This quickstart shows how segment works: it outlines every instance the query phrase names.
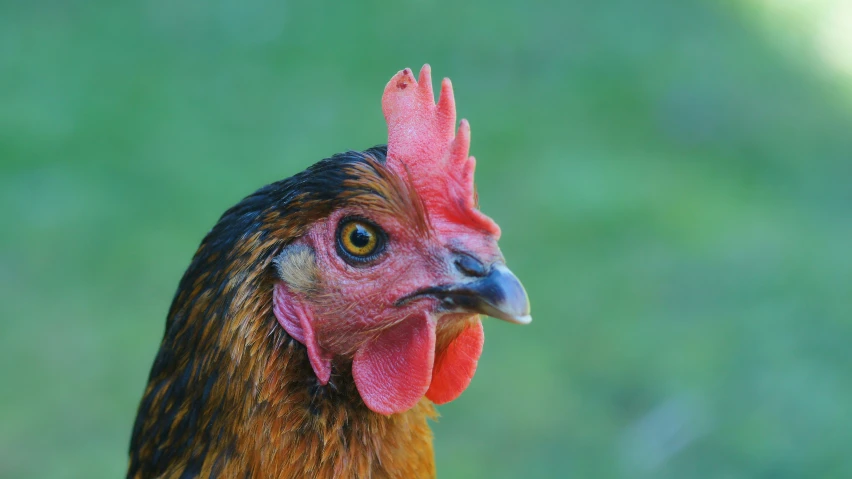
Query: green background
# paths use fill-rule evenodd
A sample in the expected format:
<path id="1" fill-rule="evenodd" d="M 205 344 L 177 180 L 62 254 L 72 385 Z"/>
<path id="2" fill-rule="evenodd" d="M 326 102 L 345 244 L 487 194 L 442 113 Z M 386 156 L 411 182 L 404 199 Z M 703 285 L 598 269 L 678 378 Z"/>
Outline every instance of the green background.
<path id="1" fill-rule="evenodd" d="M 435 76 L 453 78 L 460 116 L 470 119 L 482 209 L 503 226 L 502 250 L 531 295 L 534 323 L 524 327 L 486 320 L 486 345 L 477 376 L 462 398 L 444 407 L 434 431 L 440 478 L 852 478 L 852 220 L 852 102 L 847 90 L 814 57 L 782 49 L 753 10 L 741 3 L 692 0 L 578 0 L 559 2 L 289 2 L 274 0 L 43 1 L 0 3 L 0 314 L 0 475 L 4 478 L 122 477 L 131 426 L 174 290 L 199 241 L 223 211 L 259 186 L 291 175 L 334 152 L 371 147 L 387 139 L 379 102 L 384 85 L 397 70 L 430 62 Z"/>

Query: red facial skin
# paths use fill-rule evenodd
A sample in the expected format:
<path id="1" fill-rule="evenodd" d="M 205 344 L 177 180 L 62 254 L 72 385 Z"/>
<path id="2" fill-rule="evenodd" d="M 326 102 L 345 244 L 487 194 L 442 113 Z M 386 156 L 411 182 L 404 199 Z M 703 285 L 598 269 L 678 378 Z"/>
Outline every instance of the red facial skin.
<path id="1" fill-rule="evenodd" d="M 345 207 L 315 223 L 297 243 L 310 247 L 315 255 L 318 283 L 312 294 L 293 291 L 281 282 L 274 290 L 275 314 L 288 333 L 306 346 L 313 368 L 322 384 L 328 383 L 335 359 L 352 360 L 352 373 L 360 395 L 370 410 L 386 415 L 409 410 L 424 396 L 439 404 L 454 400 L 466 388 L 474 374 L 483 343 L 482 327 L 477 314 L 440 314 L 436 300 L 426 296 L 398 307 L 398 300 L 423 288 L 454 283 L 461 279 L 453 264 L 453 253 L 466 252 L 486 265 L 503 259 L 496 242 L 501 232 L 494 222 L 476 209 L 473 186 L 474 158 L 468 156 L 470 129 L 463 119 L 457 136 L 455 132 L 455 108 L 450 80 L 443 81 L 440 101 L 435 105 L 428 64 L 422 69 L 418 83 L 408 69 L 399 72 L 386 86 L 382 104 L 389 130 L 387 169 L 417 194 L 427 215 L 427 231 L 416 228 L 406 211 L 396 215 L 358 207 Z M 350 265 L 337 254 L 335 237 L 340 220 L 350 216 L 364 217 L 386 231 L 389 241 L 382 255 L 367 265 Z"/>
<path id="2" fill-rule="evenodd" d="M 283 282 L 277 285 L 274 294 L 276 315 L 289 334 L 307 346 L 312 365 L 321 383 L 327 383 L 330 377 L 332 360 L 339 357 L 353 360 L 353 376 L 363 399 L 372 410 L 384 414 L 402 412 L 414 406 L 433 386 L 432 401 L 443 403 L 455 399 L 467 386 L 473 375 L 482 346 L 482 330 L 478 319 L 452 339 L 440 356 L 435 370 L 436 330 L 439 321 L 470 321 L 472 314 L 436 314 L 437 300 L 427 297 L 396 307 L 398 300 L 420 289 L 458 281 L 458 274 L 452 266 L 452 247 L 466 251 L 488 262 L 501 258 L 495 241 L 485 239 L 474 231 L 446 236 L 436 230 L 428 237 L 419 236 L 406 220 L 387 215 L 383 216 L 358 208 L 344 208 L 315 224 L 299 242 L 313 248 L 319 277 L 317 292 L 309 296 L 292 292 Z M 387 246 L 378 258 L 368 264 L 353 266 L 340 257 L 336 249 L 337 224 L 350 215 L 365 218 L 382 228 L 388 235 Z M 435 377 L 444 379 L 433 382 L 433 370 L 442 372 Z"/>

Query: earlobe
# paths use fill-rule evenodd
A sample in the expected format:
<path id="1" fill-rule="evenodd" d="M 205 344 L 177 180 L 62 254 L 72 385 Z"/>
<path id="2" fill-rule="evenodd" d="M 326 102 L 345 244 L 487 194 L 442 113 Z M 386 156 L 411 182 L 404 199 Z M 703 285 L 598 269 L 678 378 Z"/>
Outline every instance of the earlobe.
<path id="1" fill-rule="evenodd" d="M 286 283 L 290 290 L 298 294 L 307 295 L 314 294 L 319 282 L 319 274 L 314 250 L 309 245 L 296 243 L 288 246 L 273 259 L 277 276 Z"/>
<path id="2" fill-rule="evenodd" d="M 321 384 L 325 385 L 329 382 L 331 371 L 331 356 L 321 349 L 317 341 L 312 323 L 313 319 L 311 311 L 303 305 L 301 301 L 291 293 L 285 283 L 280 282 L 275 285 L 273 295 L 274 313 L 279 323 L 288 333 L 292 337 L 306 346 L 311 365 Z"/>
<path id="3" fill-rule="evenodd" d="M 313 313 L 300 298 L 304 296 L 313 294 L 319 281 L 314 250 L 309 246 L 302 244 L 292 244 L 283 250 L 274 260 L 277 274 L 282 281 L 276 284 L 273 294 L 274 313 L 280 325 L 295 339 L 306 346 L 312 367 L 320 382 L 324 385 L 329 381 L 331 370 L 331 356 L 320 348 L 313 327 Z"/>

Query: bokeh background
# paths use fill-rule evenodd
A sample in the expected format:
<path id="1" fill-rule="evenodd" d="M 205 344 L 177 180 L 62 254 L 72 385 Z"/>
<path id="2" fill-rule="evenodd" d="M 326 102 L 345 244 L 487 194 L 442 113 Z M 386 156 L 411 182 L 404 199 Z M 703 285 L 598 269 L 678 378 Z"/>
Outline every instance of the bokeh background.
<path id="1" fill-rule="evenodd" d="M 460 399 L 444 407 L 435 428 L 438 469 L 441 478 L 852 478 L 852 81 L 852 11 L 847 1 L 569 0 L 558 2 L 295 2 L 287 0 L 170 0 L 69 2 L 44 0 L 0 3 L 0 313 L 0 478 L 122 477 L 132 421 L 178 280 L 202 237 L 225 209 L 261 185 L 284 178 L 337 151 L 367 148 L 386 140 L 379 95 L 395 71 L 429 62 L 435 75 L 453 78 L 461 116 L 471 120 L 482 208 L 503 227 L 502 249 L 532 298 L 534 322 L 525 328 L 488 320 L 486 348 L 474 383 Z"/>

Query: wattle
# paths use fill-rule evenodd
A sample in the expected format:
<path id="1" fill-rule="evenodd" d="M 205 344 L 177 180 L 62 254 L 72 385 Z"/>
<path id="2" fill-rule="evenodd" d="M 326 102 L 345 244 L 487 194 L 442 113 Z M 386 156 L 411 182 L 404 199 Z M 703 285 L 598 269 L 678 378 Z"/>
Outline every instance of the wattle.
<path id="1" fill-rule="evenodd" d="M 388 415 L 405 411 L 415 406 L 424 395 L 437 404 L 442 404 L 454 400 L 466 389 L 475 373 L 484 342 L 484 335 L 481 322 L 477 319 L 467 327 L 440 352 L 435 351 L 436 323 L 425 314 L 409 318 L 384 332 L 356 353 L 353 363 L 353 375 L 358 391 L 368 408 L 378 413 Z"/>

